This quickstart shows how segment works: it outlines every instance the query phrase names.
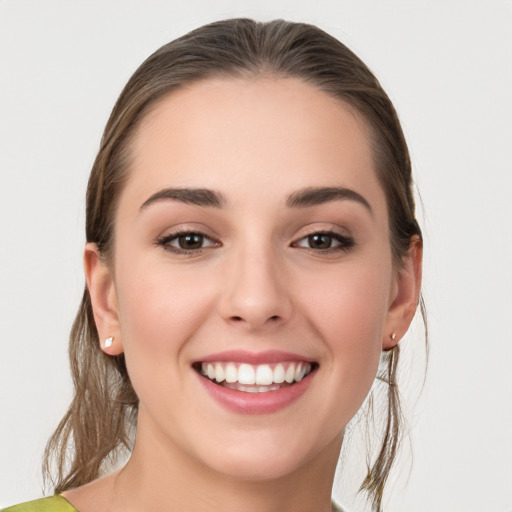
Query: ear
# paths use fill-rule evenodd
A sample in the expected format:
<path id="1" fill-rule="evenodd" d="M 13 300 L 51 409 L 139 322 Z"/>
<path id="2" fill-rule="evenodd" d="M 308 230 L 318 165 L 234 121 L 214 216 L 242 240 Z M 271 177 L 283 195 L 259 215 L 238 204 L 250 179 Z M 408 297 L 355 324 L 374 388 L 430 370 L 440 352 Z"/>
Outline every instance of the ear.
<path id="1" fill-rule="evenodd" d="M 390 305 L 386 321 L 382 346 L 383 350 L 389 350 L 396 346 L 408 329 L 417 309 L 420 295 L 422 275 L 422 259 L 423 247 L 421 239 L 417 236 L 412 237 L 409 249 L 402 261 L 402 266 L 395 271 L 394 282 L 390 299 Z"/>
<path id="2" fill-rule="evenodd" d="M 101 255 L 96 244 L 91 243 L 87 243 L 84 252 L 84 264 L 87 286 L 90 296 L 95 322 L 99 337 L 102 351 L 110 355 L 118 355 L 123 352 L 118 311 L 118 306 L 114 281 L 111 269 L 105 260 Z M 105 340 L 111 337 L 113 338 L 112 342 L 105 344 Z"/>

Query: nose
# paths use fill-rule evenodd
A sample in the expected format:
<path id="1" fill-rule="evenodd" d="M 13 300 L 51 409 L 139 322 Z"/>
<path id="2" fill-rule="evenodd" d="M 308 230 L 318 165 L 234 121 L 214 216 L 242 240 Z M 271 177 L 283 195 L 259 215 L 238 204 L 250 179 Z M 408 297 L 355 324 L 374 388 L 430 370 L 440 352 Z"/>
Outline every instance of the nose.
<path id="1" fill-rule="evenodd" d="M 289 320 L 292 312 L 292 304 L 287 283 L 285 270 L 270 249 L 264 250 L 250 250 L 248 247 L 239 251 L 226 264 L 222 295 L 219 305 L 220 315 L 228 322 L 235 325 L 237 324 L 253 331 L 283 324 Z"/>

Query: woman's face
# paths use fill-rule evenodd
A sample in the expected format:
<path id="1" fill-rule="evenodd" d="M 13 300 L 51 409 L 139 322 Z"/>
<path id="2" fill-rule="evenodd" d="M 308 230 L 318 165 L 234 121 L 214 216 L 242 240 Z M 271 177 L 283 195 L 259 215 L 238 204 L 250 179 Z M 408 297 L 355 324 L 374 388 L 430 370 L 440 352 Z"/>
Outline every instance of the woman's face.
<path id="1" fill-rule="evenodd" d="M 307 464 L 336 459 L 345 426 L 360 407 L 374 380 L 382 347 L 394 329 L 393 303 L 398 295 L 398 275 L 392 266 L 386 200 L 375 173 L 367 127 L 357 115 L 327 94 L 296 79 L 264 78 L 249 80 L 220 79 L 200 82 L 167 95 L 141 123 L 134 138 L 130 175 L 120 198 L 116 219 L 112 286 L 106 294 L 112 317 L 105 336 L 115 333 L 117 350 L 124 350 L 131 380 L 140 400 L 138 442 L 146 442 L 217 472 L 246 479 L 277 478 Z"/>

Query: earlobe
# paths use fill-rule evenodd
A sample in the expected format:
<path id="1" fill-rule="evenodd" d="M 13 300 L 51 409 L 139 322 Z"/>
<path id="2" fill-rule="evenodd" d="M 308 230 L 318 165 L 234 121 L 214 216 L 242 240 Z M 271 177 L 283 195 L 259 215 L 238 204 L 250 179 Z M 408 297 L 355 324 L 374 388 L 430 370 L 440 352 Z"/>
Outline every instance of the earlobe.
<path id="1" fill-rule="evenodd" d="M 422 242 L 419 236 L 412 237 L 408 252 L 403 259 L 403 265 L 396 273 L 396 282 L 393 288 L 393 294 L 386 322 L 382 345 L 383 350 L 389 350 L 396 346 L 408 329 L 416 311 L 418 306 L 421 288 L 422 272 L 422 255 L 423 249 Z"/>
<path id="2" fill-rule="evenodd" d="M 100 341 L 101 349 L 106 353 L 110 355 L 120 355 L 123 351 L 121 340 L 117 299 L 115 285 L 111 269 L 105 260 L 101 255 L 96 244 L 91 243 L 87 243 L 84 252 L 84 264 L 87 286 L 89 292 L 96 326 Z"/>

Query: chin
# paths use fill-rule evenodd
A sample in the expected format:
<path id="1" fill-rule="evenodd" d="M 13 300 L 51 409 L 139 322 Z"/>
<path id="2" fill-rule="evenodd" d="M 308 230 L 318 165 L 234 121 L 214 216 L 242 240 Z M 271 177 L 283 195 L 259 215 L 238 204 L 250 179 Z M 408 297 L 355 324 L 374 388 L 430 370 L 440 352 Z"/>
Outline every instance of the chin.
<path id="1" fill-rule="evenodd" d="M 228 461 L 227 458 L 215 469 L 220 473 L 229 478 L 237 480 L 256 482 L 262 482 L 281 479 L 296 472 L 305 465 L 304 461 L 299 459 L 295 456 L 282 457 L 270 456 L 264 458 L 260 457 L 248 457 L 242 455 Z"/>
<path id="2" fill-rule="evenodd" d="M 326 444 L 312 441 L 308 436 L 290 436 L 290 431 L 275 433 L 266 431 L 263 435 L 253 432 L 249 434 L 249 439 L 245 439 L 246 442 L 236 442 L 233 438 L 231 443 L 223 443 L 222 453 L 211 453 L 207 461 L 203 459 L 213 470 L 227 477 L 237 480 L 260 482 L 282 479 L 311 465 L 316 459 L 324 461 L 330 459 L 337 460 L 341 443 L 342 435 L 336 436 L 333 442 Z"/>

